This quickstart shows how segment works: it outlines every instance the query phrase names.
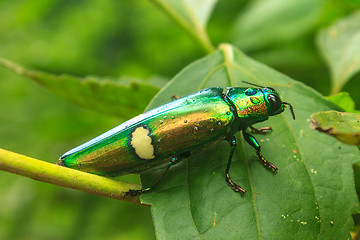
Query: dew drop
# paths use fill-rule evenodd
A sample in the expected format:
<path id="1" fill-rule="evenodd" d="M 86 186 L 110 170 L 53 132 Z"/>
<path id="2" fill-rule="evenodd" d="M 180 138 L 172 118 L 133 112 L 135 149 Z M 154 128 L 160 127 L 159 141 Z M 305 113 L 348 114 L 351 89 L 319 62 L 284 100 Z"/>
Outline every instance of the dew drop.
<path id="1" fill-rule="evenodd" d="M 257 90 L 256 92 L 256 89 L 252 88 L 247 88 L 249 89 L 245 90 L 245 94 L 248 96 L 252 96 L 256 94 Z"/>

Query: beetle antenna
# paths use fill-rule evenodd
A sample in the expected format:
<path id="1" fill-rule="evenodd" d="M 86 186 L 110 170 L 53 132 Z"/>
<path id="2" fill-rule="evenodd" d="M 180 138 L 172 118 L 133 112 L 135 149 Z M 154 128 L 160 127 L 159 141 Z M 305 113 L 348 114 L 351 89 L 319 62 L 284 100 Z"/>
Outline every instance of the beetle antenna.
<path id="1" fill-rule="evenodd" d="M 295 120 L 295 116 L 292 105 L 291 104 L 286 102 L 281 102 L 284 104 L 289 106 L 293 119 Z"/>
<path id="2" fill-rule="evenodd" d="M 266 88 L 263 86 L 251 83 L 246 81 L 241 81 L 244 83 L 258 87 L 262 88 Z"/>

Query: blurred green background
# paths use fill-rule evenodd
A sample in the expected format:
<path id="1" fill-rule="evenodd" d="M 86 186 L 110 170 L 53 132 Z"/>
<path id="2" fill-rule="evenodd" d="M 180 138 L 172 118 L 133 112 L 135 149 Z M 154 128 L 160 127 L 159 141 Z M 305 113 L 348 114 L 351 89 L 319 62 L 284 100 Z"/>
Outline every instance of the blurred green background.
<path id="1" fill-rule="evenodd" d="M 59 74 L 67 73 L 79 76 L 95 75 L 116 78 L 136 77 L 145 81 L 155 75 L 169 80 L 184 67 L 195 60 L 205 55 L 204 51 L 174 22 L 150 1 L 143 0 L 133 1 L 100 0 L 80 1 L 55 0 L 0 0 L 0 56 L 30 68 Z M 215 46 L 222 42 L 229 42 L 235 45 L 257 60 L 311 86 L 324 95 L 328 95 L 330 90 L 329 71 L 316 45 L 315 37 L 319 29 L 328 26 L 338 19 L 360 8 L 360 1 L 354 0 L 321 0 L 293 1 L 275 0 L 239 1 L 223 0 L 216 4 L 209 20 L 207 29 L 211 40 Z M 0 172 L 0 239 L 155 239 L 151 217 L 150 208 L 100 197 L 31 180 L 5 172 Z M 83 109 L 59 98 L 37 84 L 0 67 L 0 147 L 9 150 L 53 163 L 66 151 L 100 134 L 125 120 Z M 349 92 L 359 109 L 360 103 L 360 75 L 356 74 L 342 90 Z M 138 176 L 130 175 L 121 178 L 127 181 L 139 182 Z"/>

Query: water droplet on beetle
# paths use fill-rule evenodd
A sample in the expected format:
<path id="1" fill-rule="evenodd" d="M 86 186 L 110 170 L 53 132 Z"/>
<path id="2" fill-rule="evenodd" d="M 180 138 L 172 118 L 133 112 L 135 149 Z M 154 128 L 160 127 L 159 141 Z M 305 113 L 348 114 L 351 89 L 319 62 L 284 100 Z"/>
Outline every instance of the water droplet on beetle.
<path id="1" fill-rule="evenodd" d="M 252 96 L 256 94 L 257 90 L 253 88 L 247 88 L 249 89 L 245 90 L 245 94 L 248 96 Z"/>

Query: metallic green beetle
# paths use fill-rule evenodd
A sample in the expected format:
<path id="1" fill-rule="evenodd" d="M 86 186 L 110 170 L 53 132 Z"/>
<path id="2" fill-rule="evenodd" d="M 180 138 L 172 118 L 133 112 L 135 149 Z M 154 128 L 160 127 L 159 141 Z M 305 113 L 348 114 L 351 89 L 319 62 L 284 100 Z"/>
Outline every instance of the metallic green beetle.
<path id="1" fill-rule="evenodd" d="M 139 190 L 130 190 L 123 194 L 134 196 L 153 189 L 171 166 L 175 164 L 183 158 L 189 156 L 191 151 L 216 141 L 225 140 L 229 142 L 231 149 L 225 174 L 228 185 L 235 191 L 244 194 L 245 190 L 231 180 L 229 173 L 231 161 L 237 144 L 234 134 L 242 130 L 244 139 L 255 149 L 259 160 L 266 167 L 276 172 L 277 168 L 260 154 L 260 146 L 254 137 L 245 131 L 249 126 L 253 131 L 260 133 L 271 131 L 271 128 L 256 129 L 252 127 L 253 124 L 267 120 L 269 116 L 275 115 L 284 111 L 285 105 L 289 105 L 293 118 L 295 119 L 292 107 L 288 102 L 282 102 L 277 92 L 273 88 L 254 85 L 261 88 L 248 88 L 230 87 L 224 95 L 222 88 L 207 88 L 188 96 L 173 101 L 142 114 L 67 152 L 61 156 L 58 164 L 64 166 L 95 174 L 112 176 L 129 173 L 137 173 L 155 166 L 168 162 L 168 164 L 153 186 Z"/>

